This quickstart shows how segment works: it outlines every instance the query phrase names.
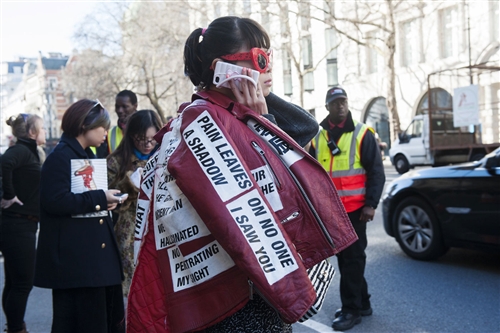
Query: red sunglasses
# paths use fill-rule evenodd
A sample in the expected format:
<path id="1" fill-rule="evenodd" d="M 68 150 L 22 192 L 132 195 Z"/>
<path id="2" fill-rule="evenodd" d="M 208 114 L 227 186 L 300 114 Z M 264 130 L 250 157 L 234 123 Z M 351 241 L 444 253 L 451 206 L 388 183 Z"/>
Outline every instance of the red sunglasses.
<path id="1" fill-rule="evenodd" d="M 245 52 L 233 54 L 223 56 L 219 57 L 224 60 L 231 61 L 236 61 L 251 60 L 255 69 L 261 73 L 265 73 L 269 67 L 270 57 L 272 54 L 272 49 L 267 53 L 262 50 L 263 49 L 257 48 L 252 48 L 249 52 Z"/>

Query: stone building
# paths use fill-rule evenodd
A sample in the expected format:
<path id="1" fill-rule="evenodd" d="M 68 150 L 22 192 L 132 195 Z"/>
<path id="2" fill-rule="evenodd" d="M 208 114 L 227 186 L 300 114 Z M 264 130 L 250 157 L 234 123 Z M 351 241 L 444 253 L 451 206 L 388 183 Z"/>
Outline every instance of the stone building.
<path id="1" fill-rule="evenodd" d="M 0 114 L 0 147 L 2 147 L 1 154 L 8 146 L 11 136 L 10 128 L 6 125 L 6 121 L 11 115 L 8 111 L 7 106 L 9 105 L 9 101 L 17 91 L 18 87 L 22 81 L 23 77 L 23 72 L 25 61 L 24 57 L 17 61 L 7 62 L 2 62 L 0 68 L 1 72 L 0 77 L 1 81 L 0 100 L 1 113 Z"/>
<path id="2" fill-rule="evenodd" d="M 2 126 L 1 145 L 8 145 L 10 130 L 5 123 L 5 120 L 20 113 L 31 113 L 39 115 L 44 119 L 47 130 L 48 139 L 59 138 L 61 134 L 60 128 L 62 116 L 69 104 L 64 95 L 62 84 L 62 70 L 69 58 L 59 53 L 49 53 L 48 56 L 44 56 L 40 53 L 37 58 L 32 59 L 26 58 L 22 61 L 22 67 L 20 67 L 21 62 L 7 62 L 2 64 L 6 69 L 13 68 L 13 71 L 21 72 L 21 76 L 11 76 L 8 84 L 9 90 L 4 92 L 4 86 L 2 83 L 2 94 L 1 117 Z"/>
<path id="3" fill-rule="evenodd" d="M 395 138 L 397 132 L 406 129 L 414 115 L 427 111 L 428 103 L 427 92 L 429 87 L 440 108 L 451 108 L 454 88 L 479 83 L 481 134 L 483 142 L 500 142 L 499 122 L 500 76 L 499 1 L 493 1 L 387 1 L 383 2 L 349 1 L 247 1 L 243 0 L 226 6 L 218 2 L 204 14 L 196 13 L 191 15 L 191 27 L 205 27 L 212 20 L 207 18 L 228 15 L 249 16 L 262 23 L 271 36 L 274 51 L 273 72 L 273 91 L 310 111 L 320 121 L 328 114 L 324 106 L 325 94 L 329 87 L 340 85 L 347 90 L 351 110 L 355 118 L 370 124 L 389 145 Z M 386 105 L 393 93 L 398 119 L 394 118 Z M 466 68 L 470 63 L 471 71 Z"/>

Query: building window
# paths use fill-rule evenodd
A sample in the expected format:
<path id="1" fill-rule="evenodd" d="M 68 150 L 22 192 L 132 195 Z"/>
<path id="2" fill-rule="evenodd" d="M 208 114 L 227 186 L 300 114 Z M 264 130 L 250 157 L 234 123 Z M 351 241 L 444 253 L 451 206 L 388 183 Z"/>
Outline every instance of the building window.
<path id="1" fill-rule="evenodd" d="M 287 95 L 292 95 L 292 77 L 291 72 L 292 74 L 291 59 L 289 51 L 288 53 L 288 49 L 285 45 L 283 52 L 283 72 L 284 94 Z"/>
<path id="2" fill-rule="evenodd" d="M 270 31 L 270 16 L 268 11 L 269 3 L 267 2 L 262 2 L 261 5 L 261 23 L 264 28 L 266 31 Z"/>
<path id="3" fill-rule="evenodd" d="M 302 46 L 303 70 L 313 69 L 312 48 L 312 36 L 310 35 L 302 38 Z M 304 91 L 310 91 L 314 90 L 314 76 L 312 71 L 305 74 L 303 78 L 304 78 Z"/>
<path id="4" fill-rule="evenodd" d="M 331 25 L 333 25 L 334 21 L 333 19 L 335 12 L 335 2 L 333 1 L 324 1 L 323 4 L 324 18 L 325 22 Z"/>
<path id="5" fill-rule="evenodd" d="M 327 59 L 327 83 L 329 87 L 338 85 L 339 84 L 338 79 L 338 72 L 337 59 Z"/>
<path id="6" fill-rule="evenodd" d="M 375 73 L 378 71 L 378 54 L 375 48 L 376 41 L 377 35 L 377 31 L 372 31 L 367 34 L 367 40 L 371 45 L 367 46 L 366 48 L 367 70 L 368 74 Z"/>
<path id="7" fill-rule="evenodd" d="M 57 78 L 53 77 L 52 77 L 48 79 L 48 89 L 51 90 L 55 90 L 57 87 L 58 82 Z"/>
<path id="8" fill-rule="evenodd" d="M 229 3 L 227 6 L 228 15 L 231 16 L 232 16 L 236 15 L 236 11 L 235 6 L 233 3 Z"/>
<path id="9" fill-rule="evenodd" d="M 457 6 L 453 6 L 440 11 L 440 52 L 441 58 L 447 58 L 458 54 L 459 46 L 459 38 L 461 30 Z"/>
<path id="10" fill-rule="evenodd" d="M 300 19 L 301 25 L 301 29 L 304 31 L 308 31 L 310 30 L 311 22 L 310 7 L 309 3 L 305 2 L 299 2 Z"/>
<path id="11" fill-rule="evenodd" d="M 220 17 L 221 15 L 221 4 L 219 3 L 215 3 L 214 8 L 214 12 L 216 17 Z"/>
<path id="12" fill-rule="evenodd" d="M 431 105 L 433 114 L 440 114 L 450 113 L 453 107 L 452 102 L 452 96 L 445 90 L 441 88 L 431 88 Z M 429 114 L 429 96 L 428 91 L 421 99 L 418 105 L 416 113 L 417 115 L 422 114 Z"/>
<path id="13" fill-rule="evenodd" d="M 307 91 L 314 91 L 314 74 L 313 72 L 309 72 L 304 75 L 304 90 Z"/>
<path id="14" fill-rule="evenodd" d="M 243 8 L 244 14 L 249 16 L 251 13 L 251 4 L 250 0 L 243 0 Z"/>
<path id="15" fill-rule="evenodd" d="M 327 64 L 327 86 L 333 86 L 338 85 L 338 78 L 337 55 L 337 37 L 335 29 L 325 29 L 325 42 L 326 50 L 328 53 L 326 58 Z"/>
<path id="16" fill-rule="evenodd" d="M 287 3 L 283 2 L 279 2 L 280 11 L 280 15 L 279 13 L 280 21 L 280 31 L 281 35 L 284 39 L 288 37 L 290 32 L 288 28 L 289 17 L 288 16 L 288 7 Z"/>
<path id="17" fill-rule="evenodd" d="M 337 47 L 338 47 L 336 31 L 333 29 L 326 29 L 325 32 L 325 42 L 326 50 L 328 53 L 326 58 L 329 59 L 337 59 Z"/>
<path id="18" fill-rule="evenodd" d="M 500 13 L 499 9 L 500 5 L 498 1 L 492 1 L 488 3 L 490 7 L 489 9 L 490 17 L 490 40 L 491 42 L 500 40 L 500 33 L 499 31 L 500 23 L 499 21 Z"/>
<path id="19" fill-rule="evenodd" d="M 419 49 L 420 42 L 418 23 L 416 19 L 415 19 L 402 23 L 401 28 L 401 41 L 402 47 L 401 58 L 402 56 L 401 62 L 403 67 L 407 67 L 420 62 L 420 58 Z"/>

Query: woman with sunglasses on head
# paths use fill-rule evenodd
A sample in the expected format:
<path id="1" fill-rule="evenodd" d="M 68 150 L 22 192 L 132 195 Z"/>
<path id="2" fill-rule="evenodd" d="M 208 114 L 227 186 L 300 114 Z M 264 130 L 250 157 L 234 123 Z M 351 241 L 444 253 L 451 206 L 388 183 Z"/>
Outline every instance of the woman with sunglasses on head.
<path id="1" fill-rule="evenodd" d="M 58 144 L 48 156 L 42 168 L 41 177 L 41 199 L 40 229 L 36 259 L 35 286 L 52 289 L 53 319 L 51 332 L 125 332 L 124 321 L 124 308 L 121 284 L 123 277 L 120 256 L 109 211 L 115 209 L 124 199 L 117 196 L 119 189 L 104 189 L 107 180 L 105 160 L 96 160 L 90 146 L 98 147 L 104 142 L 110 123 L 108 111 L 97 101 L 84 99 L 76 102 L 67 109 L 63 116 L 61 125 L 63 133 Z"/>
<path id="2" fill-rule="evenodd" d="M 116 236 L 121 254 L 121 258 L 125 277 L 123 284 L 123 294 L 127 298 L 134 269 L 134 235 L 137 198 L 139 191 L 139 183 L 142 169 L 151 155 L 155 150 L 157 146 L 154 136 L 161 128 L 163 125 L 157 112 L 150 110 L 141 110 L 132 114 L 129 118 L 125 127 L 124 137 L 117 149 L 110 155 L 107 158 L 108 182 L 110 187 L 118 189 L 123 193 L 128 193 L 128 197 L 127 201 L 114 211 L 119 213 L 115 229 Z"/>
<path id="3" fill-rule="evenodd" d="M 140 198 L 150 198 L 149 213 L 137 214 L 136 222 L 140 227 L 136 237 L 142 240 L 128 300 L 127 325 L 128 332 L 177 332 L 194 331 L 217 332 L 291 332 L 291 323 L 298 321 L 309 309 L 317 297 L 305 270 L 350 245 L 356 237 L 333 185 L 321 166 L 287 134 L 267 118 L 270 110 L 265 98 L 270 91 L 272 81 L 269 37 L 262 27 L 250 18 L 222 17 L 215 20 L 205 29 L 195 29 L 187 39 L 184 52 L 185 72 L 198 90 L 193 96 L 191 104 L 183 104 L 177 118 L 171 120 L 155 137 L 161 146 L 146 165 L 141 186 Z M 230 87 L 223 87 L 224 75 L 216 87 L 212 82 L 219 62 L 244 67 L 238 81 L 228 80 Z M 260 72 L 258 83 L 244 78 L 253 76 L 251 69 Z"/>
<path id="4" fill-rule="evenodd" d="M 24 319 L 28 297 L 33 286 L 34 271 L 35 267 L 36 237 L 40 212 L 40 183 L 41 159 L 37 148 L 45 143 L 45 130 L 43 121 L 38 115 L 21 114 L 16 117 L 9 118 L 6 122 L 12 129 L 12 133 L 17 139 L 15 145 L 11 146 L 0 159 L 3 177 L 2 189 L 3 195 L 1 200 L 2 218 L 0 225 L 0 250 L 4 257 L 5 283 L 2 296 L 2 305 L 7 321 L 7 332 L 26 332 L 26 327 Z"/>

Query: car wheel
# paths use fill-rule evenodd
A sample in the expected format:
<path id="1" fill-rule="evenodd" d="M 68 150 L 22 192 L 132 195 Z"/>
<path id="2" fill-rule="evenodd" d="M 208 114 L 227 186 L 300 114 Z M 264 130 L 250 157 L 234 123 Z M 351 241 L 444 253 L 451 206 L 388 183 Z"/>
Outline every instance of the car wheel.
<path id="1" fill-rule="evenodd" d="M 395 158 L 394 163 L 396 170 L 399 174 L 403 174 L 407 172 L 408 172 L 410 165 L 409 167 L 409 163 L 405 156 L 401 155 L 397 155 Z"/>
<path id="2" fill-rule="evenodd" d="M 412 197 L 404 200 L 397 206 L 394 217 L 394 228 L 396 239 L 403 251 L 409 256 L 415 259 L 424 260 L 430 260 L 438 258 L 445 253 L 447 249 L 443 242 L 440 227 L 434 213 L 428 204 L 421 199 Z"/>

